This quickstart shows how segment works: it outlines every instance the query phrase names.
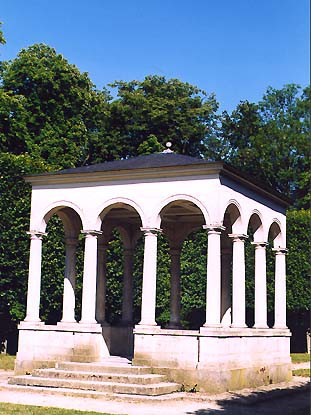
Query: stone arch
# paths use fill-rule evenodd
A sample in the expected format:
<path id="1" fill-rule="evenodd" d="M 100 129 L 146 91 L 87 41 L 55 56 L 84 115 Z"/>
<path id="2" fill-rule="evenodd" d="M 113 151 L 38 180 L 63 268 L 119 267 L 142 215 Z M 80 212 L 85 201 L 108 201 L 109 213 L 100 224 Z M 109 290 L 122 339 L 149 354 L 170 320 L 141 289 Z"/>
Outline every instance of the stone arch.
<path id="1" fill-rule="evenodd" d="M 119 197 L 118 197 L 107 200 L 99 207 L 98 206 L 97 212 L 98 212 L 95 225 L 95 230 L 100 230 L 101 228 L 102 222 L 104 218 L 109 212 L 111 210 L 117 207 L 121 207 L 127 205 L 133 208 L 136 212 L 140 218 L 142 226 L 142 227 L 146 226 L 146 221 L 144 212 L 140 205 L 139 205 L 134 201 L 131 199 Z"/>
<path id="2" fill-rule="evenodd" d="M 281 247 L 285 247 L 284 240 L 283 232 L 282 231 L 282 227 L 280 221 L 276 218 L 274 218 L 269 228 L 268 235 L 268 239 L 270 236 L 272 240 L 273 238 L 273 242 L 274 248 Z"/>
<path id="3" fill-rule="evenodd" d="M 242 214 L 242 209 L 240 205 L 236 200 L 232 199 L 227 203 L 227 204 L 226 208 L 224 212 L 223 219 L 224 226 L 226 226 L 226 222 L 228 225 L 229 223 L 232 228 L 232 232 L 234 233 L 241 234 L 246 232 L 243 225 Z"/>
<path id="4" fill-rule="evenodd" d="M 250 226 L 252 229 L 254 236 L 254 241 L 257 242 L 264 242 L 265 240 L 264 230 L 263 225 L 262 214 L 256 209 L 254 209 L 251 213 L 251 214 L 248 221 L 248 227 Z"/>
<path id="5" fill-rule="evenodd" d="M 166 207 L 174 202 L 179 202 L 185 201 L 192 202 L 201 212 L 204 218 L 206 224 L 209 224 L 210 220 L 208 211 L 202 202 L 196 198 L 192 196 L 185 194 L 177 194 L 169 197 L 161 201 L 158 205 L 153 215 L 151 216 L 150 225 L 156 227 L 154 228 L 159 228 L 161 225 L 161 213 Z"/>
<path id="6" fill-rule="evenodd" d="M 42 215 L 41 223 L 38 227 L 40 232 L 45 232 L 48 223 L 51 217 L 55 214 L 61 218 L 65 231 L 65 235 L 70 237 L 76 235 L 83 228 L 85 221 L 84 216 L 82 212 L 79 207 L 71 202 L 62 200 L 55 202 L 47 207 Z"/>

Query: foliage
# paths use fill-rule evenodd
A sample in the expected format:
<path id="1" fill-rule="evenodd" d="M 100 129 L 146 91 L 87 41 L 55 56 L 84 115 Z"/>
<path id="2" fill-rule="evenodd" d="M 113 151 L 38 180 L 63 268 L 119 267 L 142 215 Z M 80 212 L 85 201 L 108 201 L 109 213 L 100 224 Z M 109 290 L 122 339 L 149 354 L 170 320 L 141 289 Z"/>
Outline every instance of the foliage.
<path id="1" fill-rule="evenodd" d="M 309 186 L 311 177 L 309 168 L 311 159 L 309 139 L 310 127 L 310 87 L 306 88 L 301 92 L 301 88 L 294 84 L 289 84 L 279 90 L 269 87 L 264 95 L 263 100 L 256 104 L 245 101 L 241 102 L 230 116 L 227 112 L 222 113 L 220 134 L 223 145 L 226 150 L 226 155 L 222 157 L 231 164 L 268 184 L 286 196 L 293 198 L 293 202 L 297 208 L 309 206 L 310 198 Z"/>
<path id="2" fill-rule="evenodd" d="M 296 369 L 292 371 L 293 376 L 297 376 L 306 377 L 310 378 L 311 374 L 311 372 L 310 368 L 303 368 L 299 369 Z"/>
<path id="3" fill-rule="evenodd" d="M 310 354 L 308 353 L 291 353 L 292 364 L 293 363 L 299 363 L 310 362 Z"/>
<path id="4" fill-rule="evenodd" d="M 27 405 L 16 404 L 4 403 L 0 403 L 0 413 L 8 415 L 23 415 L 27 413 L 29 415 L 81 415 L 81 410 L 67 409 L 47 407 Z M 83 415 L 110 415 L 100 412 L 101 413 L 90 411 L 83 411 Z"/>
<path id="5" fill-rule="evenodd" d="M 14 370 L 15 358 L 17 356 L 12 356 L 5 354 L 0 354 L 0 369 L 3 370 Z"/>
<path id="6" fill-rule="evenodd" d="M 27 152 L 35 158 L 44 160 L 55 169 L 81 165 L 87 162 L 92 140 L 95 140 L 98 124 L 103 128 L 103 123 L 99 120 L 106 111 L 107 93 L 96 91 L 87 74 L 81 72 L 73 65 L 68 63 L 66 59 L 52 48 L 43 44 L 37 44 L 20 51 L 16 59 L 2 64 L 1 106 L 0 117 L 1 145 L 0 150 L 18 154 Z"/>
<path id="7" fill-rule="evenodd" d="M 216 120 L 217 122 L 216 112 L 218 105 L 213 94 L 208 95 L 203 91 L 194 86 L 175 79 L 166 80 L 163 76 L 147 76 L 142 82 L 136 81 L 127 82 L 117 81 L 111 84 L 112 90 L 116 89 L 118 97 L 110 103 L 110 140 L 114 145 L 113 152 L 110 158 L 126 158 L 137 155 L 137 149 L 145 142 L 150 141 L 151 137 L 163 146 L 169 141 L 173 143 L 174 152 L 200 157 L 208 151 L 208 144 L 215 136 Z"/>
<path id="8" fill-rule="evenodd" d="M 1 21 L 0 24 L 0 44 L 5 44 L 6 42 L 5 38 L 4 37 L 3 32 L 1 28 L 1 27 L 3 23 Z"/>
<path id="9" fill-rule="evenodd" d="M 16 155 L 8 153 L 0 153 L 0 214 L 1 218 L 0 225 L 0 310 L 5 316 L 9 316 L 14 322 L 24 318 L 25 313 L 27 278 L 28 260 L 28 250 L 29 242 L 26 233 L 29 225 L 30 203 L 30 186 L 26 184 L 22 177 L 26 174 L 32 172 L 41 172 L 46 169 L 45 165 L 39 161 L 34 160 L 28 155 Z"/>
<path id="10" fill-rule="evenodd" d="M 310 304 L 311 292 L 310 279 L 311 275 L 310 263 L 311 241 L 310 234 L 311 210 L 295 210 L 287 212 L 287 245 L 289 249 L 287 259 L 287 308 L 290 310 L 310 310 Z"/>

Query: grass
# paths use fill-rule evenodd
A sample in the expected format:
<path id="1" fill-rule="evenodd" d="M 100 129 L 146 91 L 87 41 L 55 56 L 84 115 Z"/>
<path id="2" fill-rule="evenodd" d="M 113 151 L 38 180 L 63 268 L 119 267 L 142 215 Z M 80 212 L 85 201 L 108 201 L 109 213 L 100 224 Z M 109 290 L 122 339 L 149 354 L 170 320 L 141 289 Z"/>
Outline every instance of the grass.
<path id="1" fill-rule="evenodd" d="M 309 377 L 309 378 L 311 377 L 311 373 L 310 368 L 306 368 L 302 369 L 296 369 L 292 371 L 292 374 L 295 376 Z"/>
<path id="2" fill-rule="evenodd" d="M 306 353 L 291 353 L 292 363 L 297 363 L 310 362 L 310 354 Z"/>
<path id="3" fill-rule="evenodd" d="M 5 370 L 13 370 L 14 368 L 15 356 L 8 355 L 4 354 L 0 354 L 0 369 Z"/>
<path id="4" fill-rule="evenodd" d="M 28 415 L 83 415 L 110 415 L 96 412 L 83 411 L 68 409 L 55 408 L 47 407 L 43 407 L 28 405 L 21 405 L 5 403 L 0 403 L 0 415 L 23 415 L 27 414 Z"/>

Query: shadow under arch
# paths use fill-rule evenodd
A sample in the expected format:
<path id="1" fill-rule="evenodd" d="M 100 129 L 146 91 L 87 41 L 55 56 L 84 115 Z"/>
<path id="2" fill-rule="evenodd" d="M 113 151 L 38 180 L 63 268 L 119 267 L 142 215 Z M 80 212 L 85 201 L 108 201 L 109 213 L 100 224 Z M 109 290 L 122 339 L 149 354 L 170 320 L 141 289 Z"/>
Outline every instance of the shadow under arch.
<path id="1" fill-rule="evenodd" d="M 136 209 L 137 205 L 126 199 L 116 198 L 106 202 L 98 216 L 100 223 L 99 229 L 102 233 L 98 238 L 97 279 L 96 320 L 104 327 L 103 333 L 109 348 L 110 354 L 128 357 L 133 356 L 133 327 L 137 320 L 137 314 L 140 313 L 141 297 L 139 304 L 139 311 L 134 305 L 137 290 L 141 294 L 142 276 L 140 271 L 140 280 L 136 281 L 137 272 L 135 272 L 137 242 L 143 235 L 140 229 L 143 225 L 142 212 Z"/>
<path id="2" fill-rule="evenodd" d="M 79 319 L 81 308 L 82 287 L 83 251 L 80 235 L 82 228 L 82 220 L 76 210 L 71 207 L 60 204 L 52 207 L 44 216 L 42 222 L 47 233 L 43 239 L 42 250 L 42 276 L 40 310 L 41 318 L 47 323 L 52 325 L 62 321 L 68 322 L 72 323 Z M 68 294 L 70 291 L 70 315 L 65 311 L 68 310 Z"/>
<path id="3" fill-rule="evenodd" d="M 158 277 L 157 310 L 159 321 L 166 328 L 173 329 L 190 328 L 192 317 L 188 305 L 192 304 L 195 308 L 201 306 L 204 301 L 204 313 L 205 315 L 206 289 L 206 267 L 207 233 L 203 228 L 207 217 L 198 205 L 188 198 L 186 199 L 175 196 L 166 200 L 166 204 L 162 204 L 162 208 L 159 213 L 157 226 L 162 228 L 163 234 L 159 239 L 159 243 L 158 250 L 160 254 L 158 258 L 158 262 L 161 268 Z M 203 260 L 204 266 L 197 268 L 195 266 Z M 200 229 L 204 235 L 206 240 L 198 235 Z M 203 258 L 201 257 L 202 245 L 204 239 L 203 252 L 204 250 Z M 193 283 L 193 278 L 197 280 L 197 284 Z M 203 285 L 202 293 L 198 291 Z M 197 271 L 203 269 L 203 274 Z M 200 305 L 196 303 L 199 298 Z"/>
<path id="4" fill-rule="evenodd" d="M 186 209 L 187 204 L 189 207 L 193 205 L 196 209 L 197 212 L 200 211 L 204 218 L 205 224 L 210 224 L 210 218 L 207 209 L 201 201 L 194 197 L 190 195 L 184 194 L 177 194 L 169 197 L 163 200 L 159 203 L 154 211 L 153 215 L 151 216 L 150 221 L 151 226 L 155 226 L 156 228 L 160 228 L 162 220 L 163 213 L 167 209 L 174 203 L 183 203 Z"/>

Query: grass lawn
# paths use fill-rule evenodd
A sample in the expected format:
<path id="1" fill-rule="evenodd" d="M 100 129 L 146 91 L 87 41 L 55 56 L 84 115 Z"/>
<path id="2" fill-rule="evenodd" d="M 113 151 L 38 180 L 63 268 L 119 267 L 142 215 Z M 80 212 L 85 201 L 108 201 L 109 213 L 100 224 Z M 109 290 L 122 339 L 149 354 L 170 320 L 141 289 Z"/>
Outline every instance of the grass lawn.
<path id="1" fill-rule="evenodd" d="M 303 369 L 296 369 L 292 371 L 293 376 L 297 376 L 308 377 L 310 378 L 311 377 L 311 373 L 310 368 L 307 368 Z"/>
<path id="2" fill-rule="evenodd" d="M 7 355 L 3 354 L 0 354 L 0 369 L 7 370 L 13 370 L 14 368 L 14 364 L 16 356 Z"/>
<path id="3" fill-rule="evenodd" d="M 292 363 L 297 363 L 310 362 L 310 354 L 306 353 L 291 353 Z"/>
<path id="4" fill-rule="evenodd" d="M 5 403 L 0 403 L 0 415 L 47 415 L 93 415 L 97 414 L 104 415 L 110 415 L 108 414 L 99 413 L 97 412 L 81 411 L 69 409 L 65 409 L 46 407 L 42 407 L 26 405 L 20 405 Z"/>

